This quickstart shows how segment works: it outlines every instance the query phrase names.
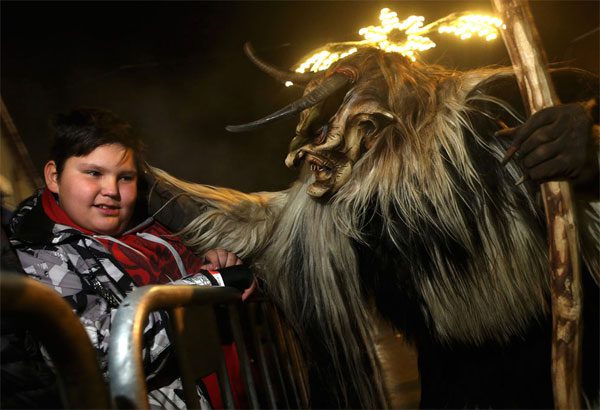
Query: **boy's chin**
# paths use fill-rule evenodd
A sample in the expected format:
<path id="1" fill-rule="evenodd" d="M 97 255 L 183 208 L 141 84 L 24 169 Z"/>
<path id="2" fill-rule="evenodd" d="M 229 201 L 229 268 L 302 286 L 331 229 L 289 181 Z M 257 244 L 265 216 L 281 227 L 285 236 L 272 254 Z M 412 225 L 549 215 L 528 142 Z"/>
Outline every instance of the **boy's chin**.
<path id="1" fill-rule="evenodd" d="M 99 224 L 89 228 L 87 228 L 97 234 L 102 235 L 115 236 L 120 234 L 125 231 L 125 227 L 116 224 L 112 225 L 103 224 Z"/>

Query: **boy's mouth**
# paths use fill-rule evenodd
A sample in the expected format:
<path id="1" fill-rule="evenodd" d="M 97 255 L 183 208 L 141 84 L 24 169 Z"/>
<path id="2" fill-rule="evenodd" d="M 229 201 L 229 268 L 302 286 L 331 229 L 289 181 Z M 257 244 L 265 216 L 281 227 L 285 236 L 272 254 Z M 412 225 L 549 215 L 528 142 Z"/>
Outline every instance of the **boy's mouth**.
<path id="1" fill-rule="evenodd" d="M 120 207 L 116 205 L 100 204 L 99 204 L 92 205 L 99 210 L 102 214 L 109 216 L 117 215 L 119 213 Z"/>

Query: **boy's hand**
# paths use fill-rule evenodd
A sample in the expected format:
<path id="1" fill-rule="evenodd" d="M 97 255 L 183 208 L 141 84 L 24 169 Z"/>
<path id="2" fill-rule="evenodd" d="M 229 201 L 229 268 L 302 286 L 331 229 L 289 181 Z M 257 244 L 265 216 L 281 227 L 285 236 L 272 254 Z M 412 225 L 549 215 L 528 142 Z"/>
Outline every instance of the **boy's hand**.
<path id="1" fill-rule="evenodd" d="M 234 253 L 221 249 L 210 249 L 204 256 L 204 260 L 205 264 L 200 268 L 207 270 L 218 270 L 234 266 L 238 266 L 243 264 L 242 260 Z M 244 301 L 257 289 L 257 281 L 248 268 L 245 268 L 247 273 L 246 279 L 244 279 L 245 285 L 241 285 L 246 287 L 248 282 L 251 278 L 252 281 L 248 287 L 243 290 L 242 297 L 242 301 Z M 226 284 L 227 285 L 237 287 L 241 290 L 241 287 L 235 285 L 235 283 L 227 283 L 229 276 L 225 272 L 221 271 Z"/>
<path id="2" fill-rule="evenodd" d="M 243 291 L 242 296 L 242 301 L 244 301 L 249 297 L 250 297 L 257 287 L 257 282 L 256 278 L 253 278 L 253 280 L 249 288 L 247 288 Z"/>
<path id="3" fill-rule="evenodd" d="M 232 266 L 241 265 L 243 262 L 235 253 L 227 251 L 223 249 L 210 249 L 204 256 L 204 263 L 201 267 L 201 269 L 208 270 L 216 270 Z"/>

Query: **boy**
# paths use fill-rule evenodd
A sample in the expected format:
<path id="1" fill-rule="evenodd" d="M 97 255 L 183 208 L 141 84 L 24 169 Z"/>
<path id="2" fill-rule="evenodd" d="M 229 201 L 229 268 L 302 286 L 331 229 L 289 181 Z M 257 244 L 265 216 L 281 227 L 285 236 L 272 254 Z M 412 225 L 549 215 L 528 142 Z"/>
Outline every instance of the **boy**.
<path id="1" fill-rule="evenodd" d="M 142 141 L 130 125 L 111 112 L 97 109 L 79 109 L 57 117 L 51 160 L 43 167 L 46 187 L 21 205 L 11 222 L 11 243 L 26 274 L 54 288 L 74 307 L 97 350 L 103 371 L 107 370 L 106 360 L 112 312 L 135 286 L 164 283 L 210 285 L 218 282 L 211 274 L 200 270 L 213 270 L 243 264 L 235 254 L 222 250 L 210 250 L 201 258 L 189 251 L 178 238 L 147 214 L 144 194 Z M 174 408 L 184 408 L 180 380 L 167 377 L 161 371 L 169 355 L 169 343 L 166 328 L 168 318 L 164 312 L 153 313 L 145 330 L 146 347 L 144 351 L 147 375 L 153 390 L 149 393 L 151 406 Z M 251 275 L 246 271 L 247 287 L 251 281 Z"/>

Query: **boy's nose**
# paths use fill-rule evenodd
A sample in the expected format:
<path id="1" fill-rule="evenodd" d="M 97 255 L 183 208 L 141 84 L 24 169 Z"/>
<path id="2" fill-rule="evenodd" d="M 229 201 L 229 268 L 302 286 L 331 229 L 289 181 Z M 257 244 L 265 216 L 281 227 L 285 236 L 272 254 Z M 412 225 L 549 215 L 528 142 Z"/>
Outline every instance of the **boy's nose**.
<path id="1" fill-rule="evenodd" d="M 106 196 L 117 198 L 119 195 L 119 191 L 118 182 L 117 178 L 110 178 L 108 177 L 104 179 L 101 193 Z"/>

